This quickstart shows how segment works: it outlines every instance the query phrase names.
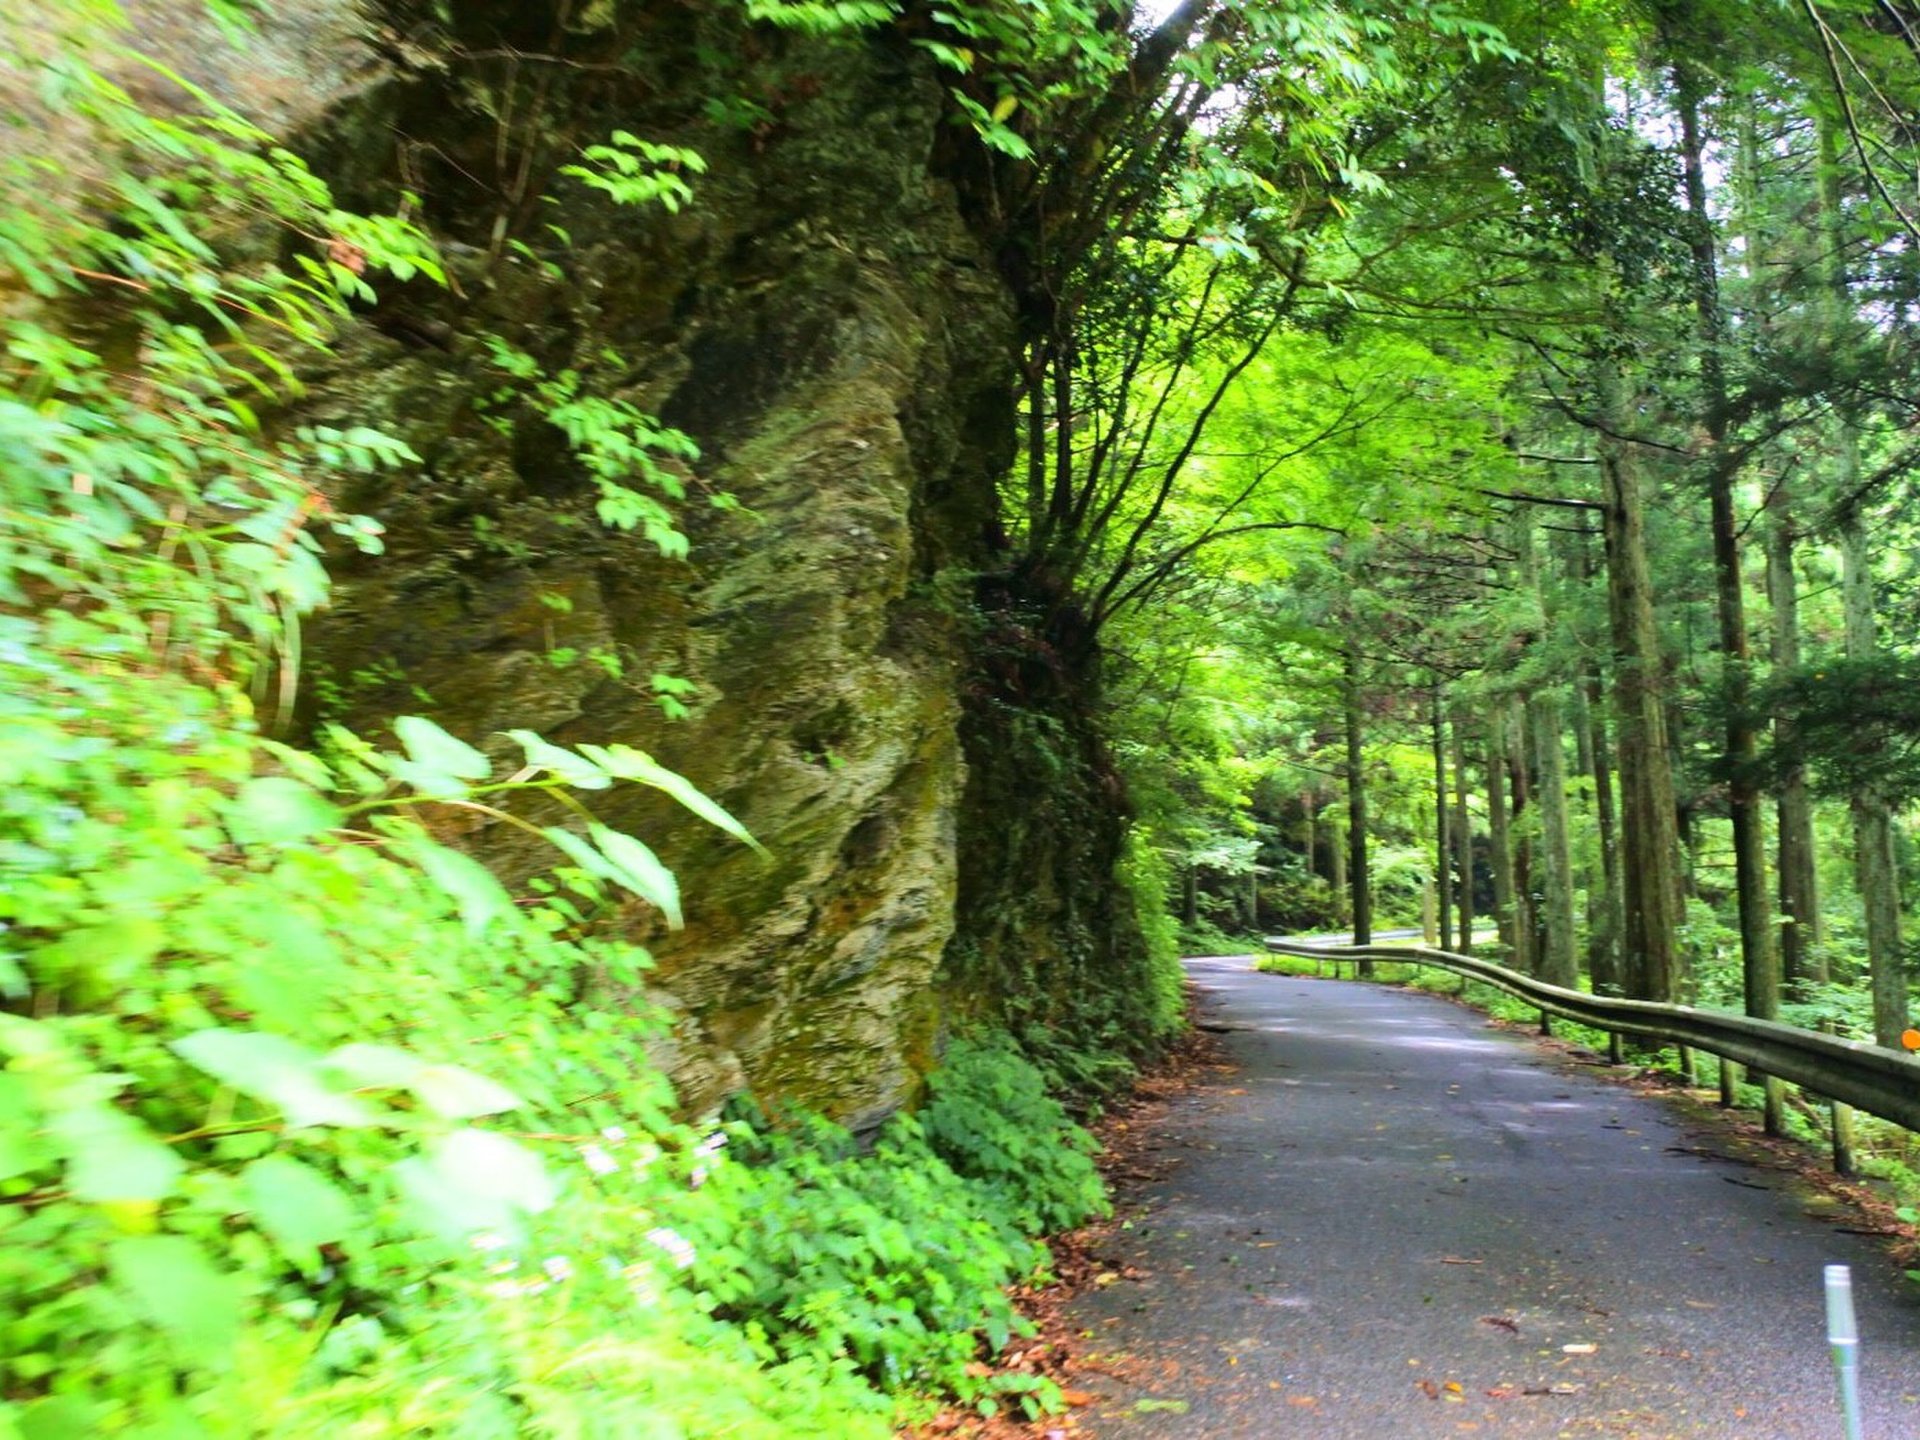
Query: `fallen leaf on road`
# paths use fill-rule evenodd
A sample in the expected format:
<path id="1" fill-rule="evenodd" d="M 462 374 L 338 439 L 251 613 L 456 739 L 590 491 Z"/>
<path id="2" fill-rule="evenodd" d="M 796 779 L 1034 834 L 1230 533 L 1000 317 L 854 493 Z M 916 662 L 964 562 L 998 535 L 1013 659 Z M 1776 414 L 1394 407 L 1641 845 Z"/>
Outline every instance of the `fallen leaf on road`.
<path id="1" fill-rule="evenodd" d="M 1561 1348 L 1563 1353 L 1571 1355 L 1579 1355 L 1592 1354 L 1597 1351 L 1597 1345 L 1589 1342 L 1564 1344 Z"/>
<path id="2" fill-rule="evenodd" d="M 1464 1258 L 1448 1256 L 1440 1259 L 1438 1263 L 1449 1265 L 1461 1265 L 1478 1266 L 1484 1264 L 1484 1260 L 1478 1259 Z"/>
<path id="3" fill-rule="evenodd" d="M 1440 1393 L 1439 1387 L 1433 1381 L 1424 1379 L 1416 1382 L 1416 1387 L 1424 1393 L 1430 1400 L 1438 1400 Z"/>
<path id="4" fill-rule="evenodd" d="M 1518 1323 L 1510 1317 L 1502 1316 L 1480 1316 L 1481 1322 L 1517 1335 L 1519 1331 Z"/>
<path id="5" fill-rule="evenodd" d="M 1060 1391 L 1060 1400 L 1069 1407 L 1082 1407 L 1092 1403 L 1095 1397 L 1089 1392 L 1068 1389 Z"/>

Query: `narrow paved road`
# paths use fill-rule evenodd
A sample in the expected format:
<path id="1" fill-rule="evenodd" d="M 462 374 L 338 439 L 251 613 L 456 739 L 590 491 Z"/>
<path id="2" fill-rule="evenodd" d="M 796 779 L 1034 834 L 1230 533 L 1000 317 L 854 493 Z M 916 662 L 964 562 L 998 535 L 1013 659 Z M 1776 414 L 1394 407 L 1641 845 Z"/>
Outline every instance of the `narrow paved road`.
<path id="1" fill-rule="evenodd" d="M 1156 1130 L 1170 1173 L 1123 1198 L 1133 1222 L 1111 1240 L 1114 1280 L 1088 1293 L 1075 1310 L 1104 1376 L 1079 1428 L 1095 1440 L 1211 1440 L 1265 1436 L 1365 1440 L 1462 1436 L 1837 1440 L 1842 1434 L 1823 1328 L 1822 1265 L 1851 1263 L 1860 1315 L 1867 1440 L 1920 1437 L 1920 1303 L 1882 1250 L 1809 1215 L 1809 1200 L 1780 1172 L 1709 1155 L 1667 1106 L 1593 1077 L 1446 1000 L 1346 982 L 1262 976 L 1235 959 L 1189 962 L 1238 1070 L 1185 1096 Z"/>

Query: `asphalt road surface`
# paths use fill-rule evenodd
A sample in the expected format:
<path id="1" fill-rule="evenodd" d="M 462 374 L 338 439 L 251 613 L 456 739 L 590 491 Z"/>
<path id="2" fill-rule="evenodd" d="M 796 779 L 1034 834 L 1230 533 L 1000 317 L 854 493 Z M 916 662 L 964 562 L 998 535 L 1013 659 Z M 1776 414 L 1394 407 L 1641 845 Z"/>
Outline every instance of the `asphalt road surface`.
<path id="1" fill-rule="evenodd" d="M 1096 1440 L 1205 1440 L 1270 1436 L 1320 1440 L 1399 1440 L 1467 1436 L 1839 1440 L 1843 1434 L 1823 1316 L 1822 1267 L 1850 1263 L 1859 1315 L 1866 1440 L 1920 1438 L 1920 1293 L 1879 1246 L 1819 1217 L 1820 1201 L 1778 1169 L 1725 1157 L 1663 1102 L 1640 1096 L 1442 999 L 1360 984 L 1254 974 L 1246 958 L 1190 961 L 1204 1011 L 1239 1067 L 1183 1097 L 1155 1130 L 1167 1175 L 1120 1197 L 1130 1224 L 1109 1241 L 1110 1278 L 1077 1302 L 1075 1324 L 1091 1334 L 1094 1402 L 1080 1410 L 1079 1432 Z"/>

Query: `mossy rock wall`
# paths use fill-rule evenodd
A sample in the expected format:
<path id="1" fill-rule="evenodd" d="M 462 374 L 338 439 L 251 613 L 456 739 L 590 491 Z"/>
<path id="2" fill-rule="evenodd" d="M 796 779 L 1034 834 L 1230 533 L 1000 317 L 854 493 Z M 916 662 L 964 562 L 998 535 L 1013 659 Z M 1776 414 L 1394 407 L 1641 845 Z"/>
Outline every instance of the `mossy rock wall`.
<path id="1" fill-rule="evenodd" d="M 932 982 L 955 923 L 966 582 L 1011 432 L 1008 301 L 951 188 L 930 166 L 945 107 L 933 65 L 894 35 L 827 41 L 749 30 L 719 7 L 606 6 L 569 31 L 531 5 L 463 5 L 451 31 L 397 7 L 386 14 L 393 77 L 337 113 L 315 151 L 348 200 L 387 209 L 405 184 L 455 260 L 459 294 L 406 291 L 384 302 L 316 383 L 310 419 L 373 423 L 400 433 L 427 461 L 422 473 L 338 497 L 390 527 L 385 556 L 341 559 L 337 602 L 312 639 L 323 677 L 314 702 L 362 725 L 413 708 L 474 739 L 523 725 L 559 742 L 622 741 L 647 750 L 728 806 L 768 848 L 763 860 L 644 790 L 589 797 L 603 818 L 648 840 L 683 880 L 688 925 L 670 934 L 639 905 L 624 919 L 657 956 L 657 994 L 680 1020 L 661 1053 L 693 1110 L 744 1086 L 864 1124 L 900 1104 L 931 1057 L 941 1021 Z M 592 521 L 592 490 L 555 431 L 501 398 L 480 339 L 488 331 L 687 432 L 702 448 L 678 512 L 693 543 L 684 562 Z M 615 129 L 697 150 L 709 164 L 685 209 L 618 207 L 557 170 Z M 478 826 L 465 842 L 509 873 L 549 860 L 504 827 Z M 692 683 L 686 719 L 664 716 L 649 682 L 657 672 Z M 740 509 L 709 509 L 710 492 L 731 494 Z M 502 60 L 532 50 L 568 62 Z"/>
<path id="2" fill-rule="evenodd" d="M 762 860 L 653 793 L 630 788 L 588 797 L 603 819 L 644 838 L 681 877 L 688 924 L 671 934 L 640 904 L 619 918 L 657 957 L 652 994 L 677 1020 L 658 1052 L 694 1112 L 743 1087 L 866 1125 L 909 1098 L 953 1016 L 1005 1012 L 1011 987 L 1041 986 L 1048 1014 L 1072 1000 L 1064 977 L 1110 953 L 1113 799 L 1073 690 L 1018 698 L 1027 713 L 1062 705 L 1079 739 L 1056 751 L 1061 777 L 1033 772 L 1000 710 L 976 582 L 1005 558 L 989 549 L 996 485 L 1014 446 L 1014 306 L 980 221 L 936 158 L 968 145 L 931 57 L 893 29 L 827 40 L 746 24 L 743 6 L 639 3 L 383 0 L 354 23 L 350 3 L 263 15 L 266 78 L 207 36 L 188 0 L 143 0 L 143 13 L 197 78 L 247 108 L 261 87 L 345 207 L 411 215 L 433 231 L 452 270 L 451 288 L 389 285 L 328 360 L 311 371 L 299 422 L 382 427 L 408 441 L 425 465 L 330 497 L 388 527 L 383 555 L 335 555 L 336 599 L 309 629 L 302 724 L 335 718 L 372 733 L 394 715 L 418 711 L 507 760 L 506 728 L 646 749 L 726 805 L 769 849 Z M 679 467 L 690 556 L 680 561 L 594 520 L 591 477 L 489 359 L 489 335 L 689 433 L 702 457 Z M 561 170 L 616 131 L 695 150 L 707 161 L 684 208 L 618 206 Z M 511 827 L 451 816 L 447 832 L 513 879 L 552 863 L 552 853 Z M 654 674 L 689 682 L 688 717 L 670 720 L 655 699 Z"/>

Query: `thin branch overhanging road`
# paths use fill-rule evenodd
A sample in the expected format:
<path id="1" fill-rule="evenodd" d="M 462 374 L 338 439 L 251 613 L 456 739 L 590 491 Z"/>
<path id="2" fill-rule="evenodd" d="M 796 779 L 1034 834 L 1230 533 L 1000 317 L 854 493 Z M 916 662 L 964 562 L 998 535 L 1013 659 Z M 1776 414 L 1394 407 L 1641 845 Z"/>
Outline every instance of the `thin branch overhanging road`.
<path id="1" fill-rule="evenodd" d="M 1671 1107 L 1593 1077 L 1442 999 L 1365 985 L 1261 975 L 1234 959 L 1189 962 L 1206 1009 L 1239 1069 L 1177 1102 L 1160 1127 L 1163 1154 L 1180 1160 L 1165 1178 L 1121 1199 L 1132 1219 L 1105 1247 L 1120 1279 L 1087 1293 L 1074 1310 L 1097 1366 L 1127 1378 L 1101 1382 L 1077 1429 L 1095 1440 L 1205 1440 L 1273 1436 L 1318 1440 L 1412 1440 L 1445 1436 L 1829 1440 L 1842 1434 L 1822 1316 L 1822 1266 L 1850 1263 L 1859 1310 L 1867 1440 L 1920 1437 L 1920 1295 L 1882 1248 L 1813 1217 L 1785 1174 L 1706 1154 Z"/>

